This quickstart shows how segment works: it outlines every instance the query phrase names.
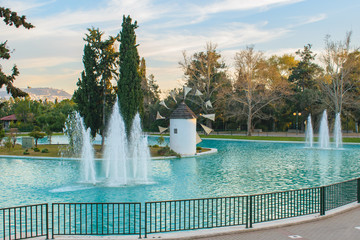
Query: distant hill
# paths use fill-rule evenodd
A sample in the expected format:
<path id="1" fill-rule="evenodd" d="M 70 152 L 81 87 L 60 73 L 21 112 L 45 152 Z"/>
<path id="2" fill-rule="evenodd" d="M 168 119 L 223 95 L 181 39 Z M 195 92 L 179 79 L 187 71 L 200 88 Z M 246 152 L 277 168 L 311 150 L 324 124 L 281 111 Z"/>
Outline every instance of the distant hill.
<path id="1" fill-rule="evenodd" d="M 49 101 L 55 101 L 55 99 L 58 99 L 58 101 L 61 101 L 65 99 L 71 99 L 72 95 L 63 90 L 56 89 L 52 88 L 26 88 L 22 90 L 28 93 L 32 100 L 43 100 L 47 99 Z M 10 99 L 10 95 L 8 94 L 7 93 L 5 89 L 0 89 L 0 98 Z"/>

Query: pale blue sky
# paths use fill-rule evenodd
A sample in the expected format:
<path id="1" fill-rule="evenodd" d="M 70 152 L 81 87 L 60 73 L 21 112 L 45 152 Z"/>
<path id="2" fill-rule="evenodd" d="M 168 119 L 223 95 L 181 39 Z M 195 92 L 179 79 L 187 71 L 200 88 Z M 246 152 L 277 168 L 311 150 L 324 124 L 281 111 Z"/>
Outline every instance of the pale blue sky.
<path id="1" fill-rule="evenodd" d="M 324 47 L 325 34 L 330 34 L 333 40 L 343 40 L 347 31 L 353 31 L 352 46 L 360 46 L 360 1 L 356 0 L 228 0 L 221 1 L 209 0 L 156 1 L 152 0 L 107 0 L 0 0 L 0 6 L 8 7 L 22 15 L 26 15 L 28 20 L 37 27 L 31 30 L 19 29 L 0 23 L 0 41 L 8 40 L 8 46 L 15 50 L 10 61 L 4 61 L 0 63 L 8 73 L 15 62 L 18 66 L 21 73 L 15 84 L 20 87 L 50 87 L 63 89 L 72 94 L 82 70 L 83 38 L 89 27 L 99 28 L 108 35 L 116 35 L 121 29 L 122 15 L 129 15 L 138 22 L 139 28 L 136 30 L 139 54 L 147 60 L 147 74 L 153 74 L 163 91 L 179 86 L 183 76 L 178 64 L 182 59 L 182 51 L 186 50 L 188 54 L 204 50 L 207 42 L 216 43 L 231 72 L 235 53 L 249 45 L 255 45 L 255 49 L 262 51 L 269 56 L 273 54 L 293 53 L 308 43 L 313 44 L 313 50 L 320 55 Z"/>

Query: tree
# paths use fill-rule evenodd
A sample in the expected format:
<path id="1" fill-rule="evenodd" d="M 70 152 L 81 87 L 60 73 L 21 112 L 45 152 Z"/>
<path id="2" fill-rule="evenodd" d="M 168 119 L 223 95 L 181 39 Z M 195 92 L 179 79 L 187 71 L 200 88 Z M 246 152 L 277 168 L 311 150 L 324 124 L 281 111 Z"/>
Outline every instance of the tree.
<path id="1" fill-rule="evenodd" d="M 84 49 L 83 61 L 85 70 L 82 74 L 82 79 L 77 82 L 79 87 L 75 94 L 74 100 L 78 103 L 80 113 L 84 118 L 85 125 L 91 128 L 91 133 L 94 138 L 96 134 L 99 130 L 102 137 L 102 146 L 104 145 L 106 120 L 111 111 L 111 107 L 114 101 L 113 88 L 111 81 L 115 73 L 116 59 L 119 54 L 115 52 L 114 43 L 117 39 L 117 37 L 110 37 L 106 40 L 102 40 L 103 32 L 93 28 L 88 30 L 89 32 L 84 39 L 87 43 Z"/>
<path id="2" fill-rule="evenodd" d="M 128 17 L 123 16 L 122 30 L 120 33 L 120 51 L 119 64 L 120 72 L 119 70 L 118 91 L 118 97 L 120 106 L 120 110 L 122 115 L 124 119 L 126 130 L 128 137 L 130 136 L 130 131 L 133 120 L 138 111 L 142 117 L 143 113 L 143 93 L 141 90 L 141 77 L 139 73 L 139 64 L 140 62 L 138 53 L 137 48 L 135 30 L 138 26 L 136 20 L 133 24 L 131 19 L 129 15 Z"/>
<path id="3" fill-rule="evenodd" d="M 89 44 L 86 44 L 84 48 L 83 62 L 84 66 L 84 70 L 81 74 L 81 79 L 79 78 L 77 83 L 78 89 L 74 93 L 73 98 L 75 103 L 77 103 L 77 108 L 80 114 L 84 118 L 84 122 L 87 127 L 90 127 L 93 138 L 101 127 L 101 117 L 102 113 L 101 102 L 101 88 L 98 83 L 97 77 L 96 66 L 96 55 L 94 51 Z"/>
<path id="4" fill-rule="evenodd" d="M 216 44 L 207 43 L 205 52 L 198 52 L 189 57 L 183 51 L 183 61 L 178 63 L 183 69 L 186 80 L 186 86 L 199 90 L 203 95 L 200 97 L 196 96 L 186 98 L 191 102 L 197 106 L 202 113 L 207 113 L 214 110 L 220 110 L 224 109 L 222 102 L 219 100 L 218 95 L 220 91 L 231 91 L 231 83 L 227 76 L 226 72 L 227 68 L 225 63 L 221 58 L 221 54 L 218 53 L 216 49 Z M 206 102 L 210 100 L 213 105 L 213 109 L 207 107 Z M 206 125 L 212 125 L 209 120 Z"/>
<path id="5" fill-rule="evenodd" d="M 274 55 L 272 56 L 268 59 L 269 64 L 276 68 L 281 77 L 288 79 L 293 73 L 294 68 L 299 65 L 299 61 L 295 60 L 295 59 L 294 55 L 290 54 L 285 54 L 281 56 Z"/>
<path id="6" fill-rule="evenodd" d="M 344 41 L 335 42 L 330 40 L 330 36 L 327 36 L 325 42 L 326 45 L 324 54 L 322 56 L 321 60 L 325 66 L 325 75 L 320 83 L 328 105 L 337 113 L 341 113 L 343 108 L 344 104 L 352 104 L 356 86 L 359 86 L 359 75 L 354 73 L 360 71 L 357 69 L 359 61 L 359 54 L 356 54 L 357 50 L 352 51 L 350 45 L 352 32 L 348 32 Z"/>
<path id="7" fill-rule="evenodd" d="M 160 100 L 160 94 L 161 92 L 157 83 L 155 79 L 154 75 L 150 74 L 148 78 L 146 78 L 147 84 L 146 82 L 147 88 L 143 90 L 144 92 L 144 112 L 142 120 L 143 124 L 143 128 L 146 130 L 153 131 L 157 131 L 158 127 L 157 129 L 158 124 L 155 124 L 157 111 L 158 111 L 160 106 L 157 104 Z"/>
<path id="8" fill-rule="evenodd" d="M 273 67 L 266 62 L 262 52 L 256 52 L 253 47 L 247 47 L 246 49 L 236 53 L 235 59 L 236 77 L 233 87 L 235 92 L 230 93 L 231 97 L 229 103 L 230 109 L 228 112 L 228 117 L 235 117 L 246 118 L 247 126 L 247 135 L 251 136 L 253 128 L 253 121 L 255 118 L 262 119 L 269 118 L 263 110 L 267 107 L 278 100 L 282 99 L 284 95 L 288 94 L 288 83 L 275 71 Z"/>
<path id="9" fill-rule="evenodd" d="M 311 44 L 306 44 L 301 52 L 300 48 L 296 53 L 301 59 L 297 65 L 291 68 L 292 71 L 289 77 L 289 81 L 291 85 L 294 92 L 289 99 L 288 105 L 288 109 L 290 110 L 290 114 L 293 112 L 302 112 L 303 115 L 310 113 L 316 114 L 320 110 L 321 106 L 321 102 L 320 91 L 318 81 L 322 74 L 322 70 L 320 66 L 313 62 L 316 56 L 311 50 Z M 289 115 L 289 113 L 285 114 Z"/>
<path id="10" fill-rule="evenodd" d="M 29 133 L 29 137 L 30 136 L 34 138 L 35 138 L 35 145 L 37 148 L 38 140 L 39 139 L 40 139 L 44 138 L 46 134 L 40 131 L 42 130 L 37 126 L 36 125 L 33 131 Z"/>
<path id="11" fill-rule="evenodd" d="M 292 72 L 289 77 L 289 81 L 293 83 L 294 90 L 298 92 L 302 92 L 306 89 L 312 89 L 316 88 L 316 82 L 317 78 L 321 72 L 321 68 L 316 64 L 311 61 L 315 60 L 316 55 L 311 50 L 311 44 L 307 44 L 309 45 L 305 45 L 303 51 L 299 50 L 295 53 L 302 58 L 301 60 L 296 66 L 292 67 Z"/>
<path id="12" fill-rule="evenodd" d="M 0 88 L 2 88 L 5 84 L 6 88 L 8 94 L 9 92 L 14 98 L 19 97 L 24 97 L 28 95 L 27 93 L 16 87 L 13 84 L 16 78 L 19 74 L 19 71 L 16 65 L 13 66 L 11 75 L 6 75 L 3 71 L 1 64 L 0 66 Z M 25 16 L 18 16 L 17 13 L 12 11 L 8 8 L 0 7 L 0 18 L 3 18 L 5 24 L 10 26 L 14 26 L 18 28 L 22 26 L 27 29 L 35 28 L 32 24 L 27 22 Z M 4 59 L 6 60 L 10 59 L 10 49 L 6 45 L 7 41 L 3 42 L 0 42 L 0 59 Z"/>

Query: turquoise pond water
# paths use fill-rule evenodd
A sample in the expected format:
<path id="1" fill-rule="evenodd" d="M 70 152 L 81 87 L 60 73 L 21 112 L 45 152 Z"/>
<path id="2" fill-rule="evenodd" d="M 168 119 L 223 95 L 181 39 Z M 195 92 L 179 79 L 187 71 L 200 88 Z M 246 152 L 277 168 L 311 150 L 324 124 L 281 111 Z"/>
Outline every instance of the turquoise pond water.
<path id="1" fill-rule="evenodd" d="M 12 159 L 0 158 L 0 208 L 5 207 L 41 203 L 66 202 L 136 202 L 198 198 L 233 196 L 313 187 L 330 184 L 360 177 L 360 145 L 344 145 L 343 150 L 322 150 L 305 148 L 305 143 L 293 143 L 205 140 L 199 146 L 218 148 L 218 153 L 207 156 L 166 160 L 152 160 L 152 184 L 127 186 L 114 188 L 88 185 L 79 183 L 79 161 L 19 159 Z M 97 168 L 101 170 L 101 162 L 97 162 Z M 154 144 L 155 139 L 151 138 L 149 143 Z"/>

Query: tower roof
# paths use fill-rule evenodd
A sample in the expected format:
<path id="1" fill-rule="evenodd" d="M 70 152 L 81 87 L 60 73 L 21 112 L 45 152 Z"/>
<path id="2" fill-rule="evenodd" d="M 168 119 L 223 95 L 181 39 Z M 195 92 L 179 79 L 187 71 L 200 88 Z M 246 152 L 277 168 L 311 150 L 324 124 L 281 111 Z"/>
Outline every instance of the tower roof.
<path id="1" fill-rule="evenodd" d="M 172 113 L 170 116 L 170 119 L 193 119 L 198 117 L 194 114 L 194 112 L 184 103 L 186 102 L 181 102 L 178 106 Z"/>

